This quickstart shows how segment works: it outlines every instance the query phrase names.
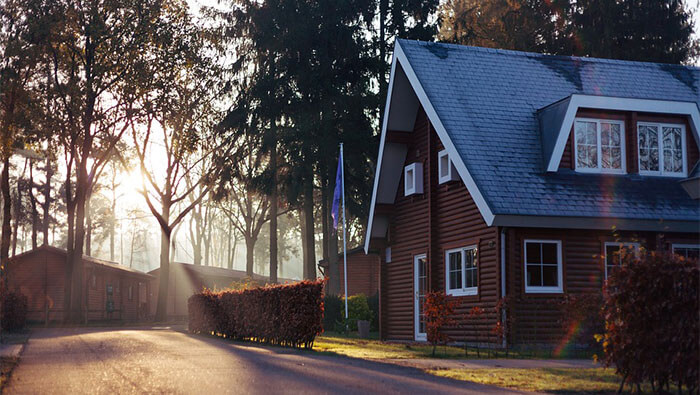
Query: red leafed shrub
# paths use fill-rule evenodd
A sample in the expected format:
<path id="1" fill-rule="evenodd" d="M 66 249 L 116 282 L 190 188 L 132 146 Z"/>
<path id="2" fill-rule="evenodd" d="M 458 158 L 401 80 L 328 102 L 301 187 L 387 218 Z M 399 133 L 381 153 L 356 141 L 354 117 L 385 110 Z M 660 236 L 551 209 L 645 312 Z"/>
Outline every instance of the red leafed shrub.
<path id="1" fill-rule="evenodd" d="M 438 343 L 446 343 L 450 338 L 443 332 L 443 328 L 453 325 L 455 321 L 453 317 L 454 311 L 457 305 L 457 300 L 447 295 L 443 292 L 430 292 L 425 295 L 425 300 L 423 305 L 426 329 L 427 339 L 433 346 L 432 354 L 435 355 L 436 347 Z"/>
<path id="2" fill-rule="evenodd" d="M 296 347 L 311 348 L 316 335 L 322 332 L 324 280 L 318 280 L 240 290 L 233 290 L 218 292 L 205 291 L 191 296 L 188 301 L 189 321 L 189 330 L 194 333 L 212 333 L 240 340 L 247 340 Z"/>
<path id="3" fill-rule="evenodd" d="M 18 292 L 7 292 L 2 299 L 2 314 L 1 321 L 2 329 L 9 331 L 14 331 L 22 329 L 25 327 L 28 307 L 28 301 L 26 296 Z"/>
<path id="4" fill-rule="evenodd" d="M 700 319 L 699 286 L 700 272 L 697 261 L 689 261 L 675 255 L 651 253 L 635 261 L 633 256 L 624 258 L 620 270 L 614 270 L 608 278 L 604 293 L 605 302 L 604 311 L 606 331 L 603 338 L 606 365 L 615 366 L 625 382 L 638 384 L 646 381 L 651 384 L 655 392 L 668 390 L 670 385 L 678 385 L 680 391 L 683 385 L 692 393 L 697 390 L 700 361 Z"/>

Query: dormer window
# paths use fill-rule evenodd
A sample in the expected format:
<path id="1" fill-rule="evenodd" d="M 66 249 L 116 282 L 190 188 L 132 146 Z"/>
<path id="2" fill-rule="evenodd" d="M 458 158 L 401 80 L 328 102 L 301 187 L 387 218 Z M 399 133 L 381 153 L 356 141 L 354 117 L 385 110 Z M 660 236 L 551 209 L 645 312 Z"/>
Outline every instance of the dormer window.
<path id="1" fill-rule="evenodd" d="M 423 172 L 421 163 L 416 162 L 411 164 L 407 165 L 404 170 L 404 184 L 405 196 L 423 193 Z"/>
<path id="2" fill-rule="evenodd" d="M 451 161 L 447 150 L 441 150 L 438 154 L 438 166 L 439 184 L 441 184 L 456 180 L 458 180 L 456 170 Z"/>
<path id="3" fill-rule="evenodd" d="M 677 124 L 652 123 L 644 122 L 638 124 L 639 173 L 648 175 L 671 176 L 678 176 L 682 177 L 686 175 L 686 165 L 685 152 L 686 148 L 685 135 L 685 125 Z"/>
<path id="4" fill-rule="evenodd" d="M 576 147 L 575 154 L 576 171 L 596 173 L 625 173 L 624 121 L 576 118 L 574 130 Z"/>

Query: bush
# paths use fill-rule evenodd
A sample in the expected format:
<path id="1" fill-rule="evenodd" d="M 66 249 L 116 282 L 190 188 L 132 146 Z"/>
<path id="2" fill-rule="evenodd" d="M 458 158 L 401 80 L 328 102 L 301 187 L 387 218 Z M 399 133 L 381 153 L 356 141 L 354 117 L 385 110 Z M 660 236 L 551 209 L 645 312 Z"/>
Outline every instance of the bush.
<path id="1" fill-rule="evenodd" d="M 311 348 L 316 335 L 322 332 L 323 308 L 323 280 L 319 280 L 241 290 L 232 290 L 215 293 L 207 291 L 193 295 L 188 299 L 189 330 L 194 333 L 209 333 L 237 339 L 287 346 Z"/>
<path id="2" fill-rule="evenodd" d="M 6 292 L 2 301 L 2 329 L 9 331 L 15 331 L 23 329 L 26 325 L 26 321 L 28 308 L 28 300 L 26 296 L 18 292 Z"/>
<path id="3" fill-rule="evenodd" d="M 651 253 L 634 262 L 632 256 L 623 258 L 622 266 L 609 275 L 604 291 L 605 334 L 603 338 L 603 348 L 605 352 L 605 363 L 609 366 L 615 366 L 618 373 L 624 377 L 623 382 L 640 384 L 645 381 L 649 382 L 655 392 L 669 389 L 670 384 L 677 384 L 679 392 L 684 385 L 691 393 L 697 389 L 700 360 L 699 284 L 700 272 L 697 262 L 668 254 Z"/>
<path id="4" fill-rule="evenodd" d="M 357 330 L 357 321 L 362 320 L 371 321 L 372 317 L 372 313 L 369 307 L 367 296 L 363 294 L 359 294 L 348 297 L 348 314 L 349 320 L 350 330 L 355 331 Z"/>
<path id="5" fill-rule="evenodd" d="M 565 295 L 560 305 L 562 313 L 560 323 L 564 332 L 571 343 L 585 348 L 591 350 L 599 350 L 600 344 L 596 339 L 596 335 L 600 335 L 604 333 L 605 327 L 602 307 L 603 305 L 603 298 L 601 294 L 595 293 L 596 294 Z"/>
<path id="6" fill-rule="evenodd" d="M 453 317 L 455 309 L 457 305 L 457 299 L 447 295 L 443 292 L 430 292 L 425 295 L 425 299 L 423 307 L 424 311 L 427 339 L 433 346 L 432 354 L 434 357 L 437 343 L 445 343 L 450 340 L 446 333 L 442 330 L 448 326 L 452 325 L 456 322 Z"/>
<path id="7" fill-rule="evenodd" d="M 344 314 L 344 306 L 343 297 L 336 295 L 324 295 L 324 313 L 323 324 L 324 330 L 334 330 L 337 323 L 343 320 Z"/>
<path id="8" fill-rule="evenodd" d="M 367 301 L 372 315 L 372 318 L 370 324 L 370 331 L 379 331 L 379 295 L 380 294 L 376 293 L 372 296 L 368 297 Z"/>

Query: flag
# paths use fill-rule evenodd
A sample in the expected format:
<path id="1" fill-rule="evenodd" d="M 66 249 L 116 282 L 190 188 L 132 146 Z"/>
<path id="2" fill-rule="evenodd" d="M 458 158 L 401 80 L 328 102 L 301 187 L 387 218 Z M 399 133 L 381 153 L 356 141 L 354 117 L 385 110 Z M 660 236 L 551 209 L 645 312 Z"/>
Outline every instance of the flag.
<path id="1" fill-rule="evenodd" d="M 342 186 L 342 164 L 343 158 L 341 149 L 340 153 L 335 183 L 335 187 L 332 206 L 331 215 L 333 219 L 333 227 L 336 231 L 338 227 L 339 215 L 339 211 L 341 202 Z"/>

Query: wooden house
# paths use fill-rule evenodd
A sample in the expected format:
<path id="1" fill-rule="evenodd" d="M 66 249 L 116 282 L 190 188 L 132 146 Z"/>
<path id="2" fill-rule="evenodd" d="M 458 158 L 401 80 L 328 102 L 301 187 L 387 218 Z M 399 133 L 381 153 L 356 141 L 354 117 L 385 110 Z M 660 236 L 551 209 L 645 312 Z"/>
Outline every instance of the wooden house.
<path id="1" fill-rule="evenodd" d="M 566 334 L 559 322 L 561 317 L 558 305 L 565 295 L 600 293 L 608 273 L 617 265 L 620 248 L 672 251 L 695 258 L 700 250 L 700 210 L 697 189 L 700 70 L 688 66 L 556 56 L 397 39 L 394 53 L 364 250 L 380 256 L 380 332 L 383 339 L 414 341 L 426 340 L 422 304 L 427 291 L 443 291 L 459 299 L 457 325 L 447 331 L 454 340 L 465 342 L 483 341 L 504 317 L 495 310 L 500 299 L 511 299 L 507 314 L 513 317 L 510 342 L 533 343 L 559 343 Z M 475 305 L 485 310 L 484 318 L 472 324 L 464 317 Z"/>
<path id="2" fill-rule="evenodd" d="M 82 309 L 85 322 L 94 321 L 117 320 L 134 321 L 146 318 L 149 310 L 148 304 L 152 277 L 145 273 L 107 261 L 87 256 L 83 256 L 83 284 L 84 302 Z M 64 321 L 64 299 L 66 272 L 66 251 L 55 247 L 42 246 L 10 258 L 7 270 L 8 289 L 20 292 L 28 298 L 28 320 L 32 322 Z"/>

